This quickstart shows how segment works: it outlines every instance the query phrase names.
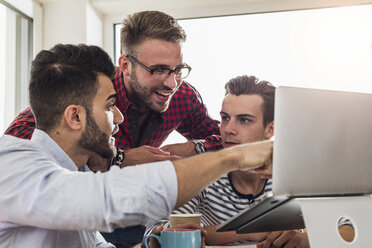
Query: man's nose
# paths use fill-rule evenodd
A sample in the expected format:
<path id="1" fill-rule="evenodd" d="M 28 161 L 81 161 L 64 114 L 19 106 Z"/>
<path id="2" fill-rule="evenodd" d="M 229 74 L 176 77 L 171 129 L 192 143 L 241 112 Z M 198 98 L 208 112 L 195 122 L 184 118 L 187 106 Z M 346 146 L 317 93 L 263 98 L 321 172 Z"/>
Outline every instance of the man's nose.
<path id="1" fill-rule="evenodd" d="M 172 90 L 176 88 L 178 84 L 175 78 L 175 75 L 173 71 L 172 73 L 168 74 L 168 77 L 164 80 L 163 85 L 167 87 Z"/>
<path id="2" fill-rule="evenodd" d="M 118 106 L 114 106 L 114 124 L 116 125 L 121 124 L 124 120 L 124 118 L 122 114 L 117 107 Z"/>
<path id="3" fill-rule="evenodd" d="M 232 134 L 236 134 L 236 130 L 235 125 L 233 121 L 229 121 L 229 122 L 225 124 L 225 133 Z"/>

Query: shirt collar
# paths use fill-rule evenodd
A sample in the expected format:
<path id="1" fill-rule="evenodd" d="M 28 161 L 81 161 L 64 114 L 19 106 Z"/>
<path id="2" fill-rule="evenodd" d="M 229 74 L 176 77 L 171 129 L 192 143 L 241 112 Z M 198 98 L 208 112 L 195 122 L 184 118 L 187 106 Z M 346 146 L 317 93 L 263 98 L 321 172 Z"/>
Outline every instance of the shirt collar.
<path id="1" fill-rule="evenodd" d="M 71 171 L 77 171 L 78 169 L 74 162 L 71 159 L 65 152 L 48 134 L 43 131 L 39 129 L 35 129 L 33 134 L 31 140 L 36 143 L 40 146 L 48 153 L 49 153 L 60 166 Z"/>
<path id="2" fill-rule="evenodd" d="M 113 78 L 114 87 L 118 96 L 122 98 L 122 101 L 120 101 L 124 110 L 126 111 L 129 107 L 131 105 L 133 105 L 129 100 L 127 96 L 127 92 L 126 92 L 123 74 L 119 67 L 116 67 L 116 71 Z"/>

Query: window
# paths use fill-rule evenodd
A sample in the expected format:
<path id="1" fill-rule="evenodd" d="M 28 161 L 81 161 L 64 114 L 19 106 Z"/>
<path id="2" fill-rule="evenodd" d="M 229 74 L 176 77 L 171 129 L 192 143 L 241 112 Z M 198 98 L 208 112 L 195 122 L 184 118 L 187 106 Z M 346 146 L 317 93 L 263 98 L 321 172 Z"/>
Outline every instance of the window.
<path id="1" fill-rule="evenodd" d="M 0 54 L 3 56 L 0 56 L 0 130 L 2 134 L 17 114 L 29 105 L 28 100 L 28 88 L 29 74 L 32 56 L 32 19 L 23 14 L 4 1 L 0 1 Z"/>
<path id="2" fill-rule="evenodd" d="M 372 93 L 372 5 L 284 12 L 195 19 L 179 20 L 180 25 L 186 30 L 187 40 L 183 48 L 184 61 L 194 68 L 187 80 L 199 90 L 211 116 L 218 119 L 224 92 L 224 85 L 229 79 L 244 74 L 257 76 L 260 80 L 267 80 L 276 86 L 282 85 L 340 90 L 364 92 Z M 178 138 L 169 143 L 176 142 Z"/>
<path id="3" fill-rule="evenodd" d="M 224 84 L 233 77 L 244 74 L 257 76 L 260 80 L 268 80 L 276 86 L 282 85 L 340 90 L 366 92 L 372 93 L 372 5 L 311 10 L 285 12 L 199 19 L 181 20 L 180 24 L 185 30 L 188 36 L 183 51 L 184 59 L 193 69 L 187 80 L 199 90 L 208 108 L 210 114 L 215 118 L 219 118 L 219 113 L 224 93 Z"/>

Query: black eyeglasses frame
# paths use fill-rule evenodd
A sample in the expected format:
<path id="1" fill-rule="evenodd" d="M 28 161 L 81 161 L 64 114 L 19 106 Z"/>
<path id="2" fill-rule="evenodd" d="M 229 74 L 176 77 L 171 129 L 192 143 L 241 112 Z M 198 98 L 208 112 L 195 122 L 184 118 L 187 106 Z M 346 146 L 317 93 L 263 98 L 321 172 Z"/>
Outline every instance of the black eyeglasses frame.
<path id="1" fill-rule="evenodd" d="M 189 74 L 192 68 L 188 65 L 186 64 L 182 64 L 182 66 L 179 66 L 174 69 L 171 69 L 167 67 L 163 67 L 151 68 L 145 65 L 134 57 L 128 54 L 129 55 L 126 55 L 131 61 L 136 63 L 142 67 L 142 68 L 146 70 L 152 75 L 153 75 L 155 71 L 160 69 L 164 70 L 168 70 L 168 75 L 170 75 L 173 73 L 177 74 L 176 71 L 184 68 L 188 69 L 188 74 L 184 77 L 180 79 L 182 79 L 186 78 Z"/>

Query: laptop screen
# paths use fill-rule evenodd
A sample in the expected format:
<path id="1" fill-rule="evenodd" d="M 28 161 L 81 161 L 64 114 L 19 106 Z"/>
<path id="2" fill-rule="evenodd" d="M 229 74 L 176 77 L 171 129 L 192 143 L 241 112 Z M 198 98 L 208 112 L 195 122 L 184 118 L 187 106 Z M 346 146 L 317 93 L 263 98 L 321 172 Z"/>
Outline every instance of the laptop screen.
<path id="1" fill-rule="evenodd" d="M 235 230 L 239 233 L 285 230 L 304 227 L 301 208 L 295 198 L 299 196 L 304 197 L 338 195 L 358 195 L 372 193 L 372 94 L 355 93 L 290 87 L 278 87 L 276 91 L 274 127 L 275 136 L 273 162 L 273 196 L 267 198 L 252 208 L 247 208 L 218 227 L 216 231 L 226 231 Z"/>
<path id="2" fill-rule="evenodd" d="M 273 162 L 273 195 L 301 196 L 318 195 L 335 195 L 339 194 L 372 193 L 372 94 L 289 87 L 281 87 L 276 89 L 274 128 L 275 136 Z"/>

